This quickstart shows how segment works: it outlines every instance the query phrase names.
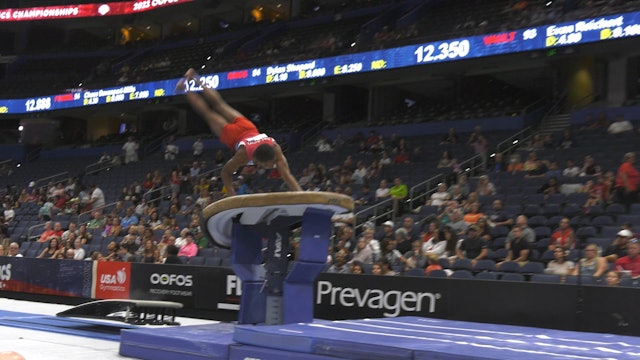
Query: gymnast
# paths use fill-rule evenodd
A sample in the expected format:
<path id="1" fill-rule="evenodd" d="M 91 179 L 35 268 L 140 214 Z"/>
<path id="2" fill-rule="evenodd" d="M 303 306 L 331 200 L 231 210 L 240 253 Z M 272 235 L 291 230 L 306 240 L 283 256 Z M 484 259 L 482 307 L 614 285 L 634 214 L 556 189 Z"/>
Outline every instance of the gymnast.
<path id="1" fill-rule="evenodd" d="M 271 169 L 275 167 L 286 184 L 290 191 L 302 191 L 301 187 L 291 173 L 286 159 L 281 148 L 274 139 L 258 131 L 255 125 L 238 111 L 225 102 L 217 90 L 206 87 L 199 75 L 194 69 L 189 69 L 176 86 L 176 91 L 185 91 L 186 98 L 196 112 L 205 119 L 212 131 L 220 140 L 224 144 L 236 152 L 234 156 L 223 166 L 221 177 L 227 192 L 227 196 L 237 195 L 233 185 L 233 174 L 239 168 L 251 162 L 266 169 Z M 202 96 L 189 90 L 186 84 L 188 80 L 193 80 L 203 88 Z"/>

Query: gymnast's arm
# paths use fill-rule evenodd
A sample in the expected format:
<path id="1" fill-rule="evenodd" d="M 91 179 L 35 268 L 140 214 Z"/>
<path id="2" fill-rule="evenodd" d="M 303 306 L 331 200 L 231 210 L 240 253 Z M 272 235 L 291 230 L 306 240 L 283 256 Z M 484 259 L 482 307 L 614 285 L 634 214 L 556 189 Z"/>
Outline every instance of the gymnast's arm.
<path id="1" fill-rule="evenodd" d="M 302 191 L 302 189 L 295 178 L 291 173 L 288 164 L 287 160 L 284 155 L 279 145 L 275 144 L 274 148 L 276 153 L 275 162 L 276 168 L 282 179 L 287 184 L 290 191 Z"/>
<path id="2" fill-rule="evenodd" d="M 235 189 L 233 183 L 233 174 L 236 170 L 242 166 L 247 164 L 248 158 L 244 146 L 241 146 L 236 152 L 232 158 L 224 165 L 222 169 L 221 174 L 222 181 L 225 187 L 227 192 L 227 196 L 232 196 L 236 195 Z"/>

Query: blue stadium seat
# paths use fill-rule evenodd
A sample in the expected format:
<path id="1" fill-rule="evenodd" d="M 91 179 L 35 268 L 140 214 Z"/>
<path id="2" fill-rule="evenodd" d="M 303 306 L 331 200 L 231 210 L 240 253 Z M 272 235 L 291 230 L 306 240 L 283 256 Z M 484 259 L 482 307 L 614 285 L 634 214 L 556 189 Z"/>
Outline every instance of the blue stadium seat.
<path id="1" fill-rule="evenodd" d="M 490 271 L 485 271 L 483 272 L 477 273 L 474 278 L 476 279 L 483 280 L 497 280 L 498 278 L 498 273 Z"/>
<path id="2" fill-rule="evenodd" d="M 517 273 L 505 273 L 500 276 L 500 280 L 509 281 L 516 281 L 520 282 L 525 280 L 525 279 L 524 275 Z"/>
<path id="3" fill-rule="evenodd" d="M 530 282 L 541 283 L 553 283 L 558 284 L 562 283 L 562 276 L 554 274 L 533 274 L 530 279 Z"/>
<path id="4" fill-rule="evenodd" d="M 529 261 L 520 268 L 520 273 L 525 274 L 539 274 L 544 273 L 545 266 L 542 263 L 533 261 Z"/>
<path id="5" fill-rule="evenodd" d="M 444 278 L 448 277 L 448 275 L 446 271 L 442 270 L 432 270 L 427 277 L 438 278 Z"/>
<path id="6" fill-rule="evenodd" d="M 493 260 L 485 259 L 481 259 L 480 261 L 479 259 L 473 268 L 473 271 L 477 273 L 481 272 L 494 271 L 495 271 L 495 263 Z"/>
<path id="7" fill-rule="evenodd" d="M 461 279 L 472 279 L 473 277 L 473 275 L 471 271 L 467 270 L 457 270 L 452 273 L 450 277 L 450 278 Z"/>
<path id="8" fill-rule="evenodd" d="M 519 263 L 512 261 L 504 261 L 497 269 L 498 271 L 507 273 L 511 272 L 515 273 L 519 273 L 521 267 Z"/>

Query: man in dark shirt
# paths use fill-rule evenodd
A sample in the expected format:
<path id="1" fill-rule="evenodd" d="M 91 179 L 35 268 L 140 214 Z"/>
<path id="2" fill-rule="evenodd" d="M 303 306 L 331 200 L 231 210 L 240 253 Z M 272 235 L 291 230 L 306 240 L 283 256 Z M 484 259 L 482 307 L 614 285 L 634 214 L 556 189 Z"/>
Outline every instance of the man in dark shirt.
<path id="1" fill-rule="evenodd" d="M 530 250 L 529 242 L 524 239 L 522 230 L 521 226 L 517 225 L 512 228 L 513 234 L 513 239 L 510 246 L 507 257 L 506 256 L 505 261 L 514 261 L 523 264 L 527 262 L 529 258 Z"/>
<path id="2" fill-rule="evenodd" d="M 478 229 L 476 225 L 471 225 L 468 229 L 468 237 L 463 240 L 459 248 L 456 253 L 457 258 L 466 258 L 471 259 L 474 266 L 477 261 L 485 258 L 488 252 L 488 249 L 486 241 L 480 237 Z"/>

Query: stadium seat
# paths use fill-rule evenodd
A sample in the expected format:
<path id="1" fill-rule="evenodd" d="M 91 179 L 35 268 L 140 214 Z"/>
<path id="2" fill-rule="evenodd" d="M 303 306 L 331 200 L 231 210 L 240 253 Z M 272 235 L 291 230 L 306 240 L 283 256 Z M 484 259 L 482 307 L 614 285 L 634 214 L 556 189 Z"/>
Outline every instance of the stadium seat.
<path id="1" fill-rule="evenodd" d="M 539 274 L 544 273 L 544 269 L 545 269 L 544 265 L 542 263 L 533 261 L 530 261 L 520 267 L 520 273 L 525 274 Z"/>
<path id="2" fill-rule="evenodd" d="M 493 260 L 485 259 L 481 259 L 480 261 L 479 259 L 473 268 L 473 271 L 477 273 L 480 272 L 495 271 L 495 263 Z"/>
<path id="3" fill-rule="evenodd" d="M 525 280 L 525 279 L 524 275 L 517 273 L 505 273 L 500 276 L 500 280 L 509 281 L 518 281 L 520 282 Z"/>
<path id="4" fill-rule="evenodd" d="M 562 276 L 554 274 L 546 274 L 540 273 L 538 274 L 533 274 L 530 279 L 530 282 L 541 283 L 553 283 L 558 284 L 562 283 Z"/>
<path id="5" fill-rule="evenodd" d="M 446 271 L 442 270 L 432 270 L 427 276 L 427 277 L 438 278 L 444 278 L 448 277 L 448 275 Z"/>
<path id="6" fill-rule="evenodd" d="M 459 279 L 472 279 L 473 277 L 473 275 L 471 271 L 467 270 L 456 270 L 451 274 L 450 278 Z"/>
<path id="7" fill-rule="evenodd" d="M 483 280 L 497 280 L 498 278 L 498 273 L 490 271 L 485 271 L 483 272 L 477 273 L 474 278 L 476 279 Z"/>
<path id="8" fill-rule="evenodd" d="M 498 267 L 497 268 L 498 271 L 507 273 L 510 272 L 516 273 L 520 272 L 521 267 L 519 263 L 512 261 L 505 261 Z"/>
<path id="9" fill-rule="evenodd" d="M 456 259 L 451 266 L 451 269 L 456 271 L 459 270 L 469 270 L 469 271 L 473 270 L 473 266 L 471 260 L 466 258 L 461 258 L 463 259 Z"/>

